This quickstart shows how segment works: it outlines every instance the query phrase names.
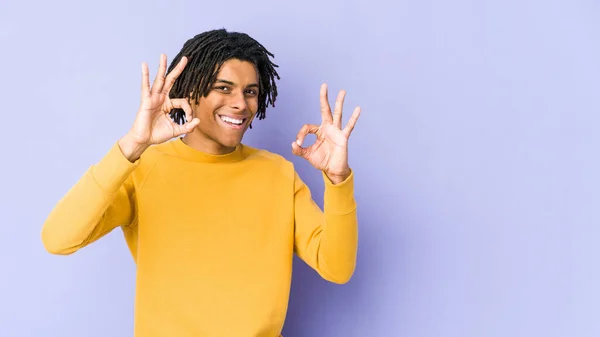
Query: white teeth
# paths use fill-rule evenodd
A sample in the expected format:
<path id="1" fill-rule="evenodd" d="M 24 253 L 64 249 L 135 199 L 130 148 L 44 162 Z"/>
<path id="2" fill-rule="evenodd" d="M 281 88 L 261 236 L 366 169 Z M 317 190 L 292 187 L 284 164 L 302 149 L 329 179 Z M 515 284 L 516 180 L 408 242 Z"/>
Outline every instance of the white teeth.
<path id="1" fill-rule="evenodd" d="M 220 116 L 223 121 L 228 122 L 230 123 L 239 125 L 243 123 L 243 120 L 239 119 L 236 119 L 225 116 Z"/>

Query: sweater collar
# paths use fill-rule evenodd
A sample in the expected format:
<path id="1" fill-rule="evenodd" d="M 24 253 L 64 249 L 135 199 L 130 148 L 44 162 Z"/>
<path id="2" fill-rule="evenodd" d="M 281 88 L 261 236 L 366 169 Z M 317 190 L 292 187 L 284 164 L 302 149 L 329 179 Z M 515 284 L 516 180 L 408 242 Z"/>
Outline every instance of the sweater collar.
<path id="1" fill-rule="evenodd" d="M 188 159 L 200 162 L 215 163 L 228 163 L 240 161 L 244 159 L 244 155 L 243 150 L 244 146 L 240 144 L 236 146 L 235 150 L 229 153 L 220 155 L 211 154 L 200 151 L 193 148 L 188 145 L 184 142 L 182 138 L 178 138 L 172 141 L 173 146 L 176 152 L 180 155 Z"/>

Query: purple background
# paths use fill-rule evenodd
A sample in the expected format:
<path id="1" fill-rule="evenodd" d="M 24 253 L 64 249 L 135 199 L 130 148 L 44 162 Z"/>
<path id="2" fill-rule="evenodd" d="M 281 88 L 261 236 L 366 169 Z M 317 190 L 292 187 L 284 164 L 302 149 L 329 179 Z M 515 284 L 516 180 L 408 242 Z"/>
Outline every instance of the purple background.
<path id="1" fill-rule="evenodd" d="M 323 188 L 320 173 L 291 154 L 289 145 L 303 123 L 319 123 L 319 84 L 326 80 L 335 94 L 340 89 L 348 90 L 344 121 L 359 103 L 364 110 L 350 142 L 350 160 L 355 172 L 360 225 L 359 261 L 353 280 L 344 286 L 328 284 L 298 260 L 295 265 L 290 307 L 284 333 L 286 337 L 351 336 L 468 337 L 600 336 L 600 162 L 598 155 L 600 116 L 600 2 L 541 0 L 452 1 L 214 1 L 32 1 L 0 1 L 0 52 L 3 141 L 0 174 L 0 336 L 132 336 L 135 267 L 119 230 L 70 257 L 51 256 L 44 251 L 39 234 L 43 222 L 58 200 L 130 127 L 139 104 L 140 62 L 148 61 L 154 77 L 161 52 L 172 58 L 187 39 L 202 31 L 221 27 L 250 33 L 276 55 L 282 77 L 278 105 L 247 134 L 246 143 L 278 152 L 293 160 L 321 204 Z"/>

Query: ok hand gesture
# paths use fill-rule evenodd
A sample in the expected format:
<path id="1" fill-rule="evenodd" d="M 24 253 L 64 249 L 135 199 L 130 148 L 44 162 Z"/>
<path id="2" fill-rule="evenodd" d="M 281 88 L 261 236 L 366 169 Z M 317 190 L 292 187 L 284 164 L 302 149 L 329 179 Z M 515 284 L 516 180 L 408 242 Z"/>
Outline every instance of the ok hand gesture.
<path id="1" fill-rule="evenodd" d="M 351 172 L 348 163 L 348 140 L 359 117 L 361 111 L 360 107 L 356 107 L 346 126 L 342 130 L 342 112 L 343 104 L 346 92 L 342 90 L 337 97 L 334 110 L 332 114 L 328 99 L 327 84 L 322 84 L 320 94 L 321 112 L 322 122 L 320 126 L 312 124 L 306 124 L 302 127 L 297 136 L 297 140 L 292 145 L 292 151 L 294 154 L 302 157 L 309 161 L 314 167 L 324 172 L 334 184 L 340 183 L 347 179 Z M 302 145 L 305 138 L 309 134 L 315 134 L 317 139 L 313 145 L 303 148 Z"/>

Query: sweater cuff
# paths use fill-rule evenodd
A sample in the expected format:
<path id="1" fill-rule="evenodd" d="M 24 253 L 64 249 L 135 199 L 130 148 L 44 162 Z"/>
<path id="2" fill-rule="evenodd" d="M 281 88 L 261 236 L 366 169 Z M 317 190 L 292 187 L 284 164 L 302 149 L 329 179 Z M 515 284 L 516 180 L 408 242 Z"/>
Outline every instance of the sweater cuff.
<path id="1" fill-rule="evenodd" d="M 354 196 L 354 173 L 352 170 L 347 179 L 338 184 L 333 184 L 324 172 L 322 173 L 325 184 L 324 201 L 324 208 L 327 213 L 344 214 L 350 213 L 356 209 L 356 202 Z"/>
<path id="2" fill-rule="evenodd" d="M 91 172 L 98 185 L 108 194 L 116 194 L 120 187 L 139 164 L 140 159 L 139 159 L 132 163 L 124 156 L 118 144 L 115 142 L 108 152 L 96 165 L 92 166 Z"/>

